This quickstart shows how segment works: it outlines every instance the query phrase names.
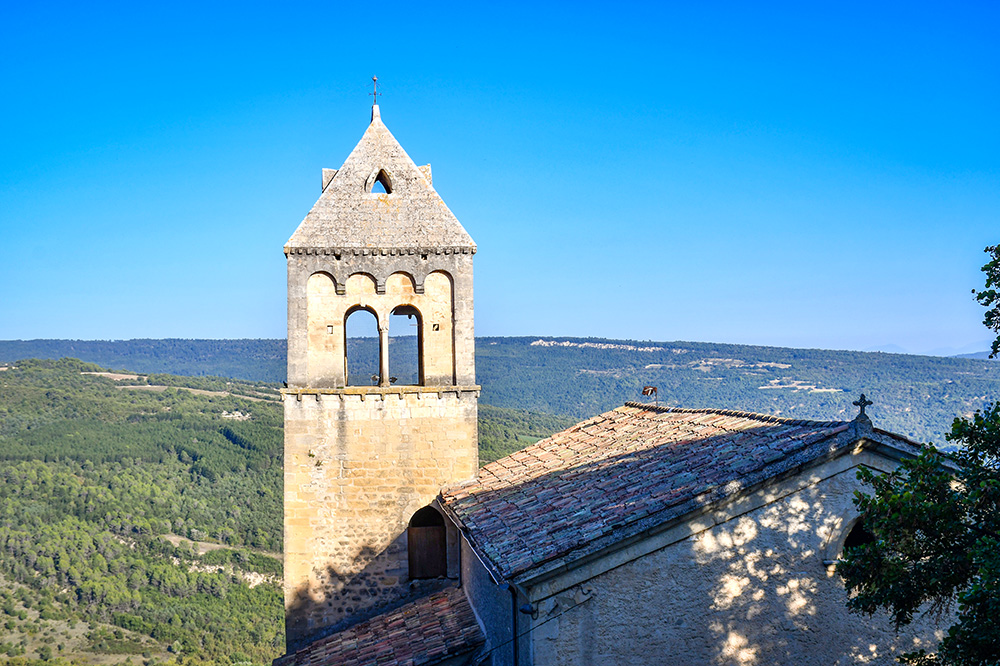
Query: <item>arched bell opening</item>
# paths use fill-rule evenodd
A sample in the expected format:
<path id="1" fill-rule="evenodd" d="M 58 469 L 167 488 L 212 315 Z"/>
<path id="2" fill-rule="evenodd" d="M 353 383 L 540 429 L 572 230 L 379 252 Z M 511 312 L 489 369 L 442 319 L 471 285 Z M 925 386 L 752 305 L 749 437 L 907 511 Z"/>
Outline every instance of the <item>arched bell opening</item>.
<path id="1" fill-rule="evenodd" d="M 444 271 L 436 270 L 427 275 L 424 280 L 423 311 L 424 317 L 421 341 L 423 346 L 421 352 L 424 385 L 440 386 L 456 384 L 456 351 L 454 317 L 454 285 L 450 274 Z"/>
<path id="2" fill-rule="evenodd" d="M 357 306 L 348 310 L 345 319 L 344 333 L 345 339 L 345 370 L 346 386 L 371 386 L 380 384 L 380 351 L 378 322 L 376 313 L 368 307 Z"/>
<path id="3" fill-rule="evenodd" d="M 447 538 L 444 518 L 435 508 L 428 506 L 419 510 L 411 517 L 407 530 L 407 540 L 409 575 L 410 580 L 447 577 Z"/>
<path id="4" fill-rule="evenodd" d="M 424 385 L 423 366 L 423 324 L 421 315 L 418 309 L 411 305 L 399 305 L 391 311 L 389 319 L 389 363 L 390 383 L 401 385 Z"/>

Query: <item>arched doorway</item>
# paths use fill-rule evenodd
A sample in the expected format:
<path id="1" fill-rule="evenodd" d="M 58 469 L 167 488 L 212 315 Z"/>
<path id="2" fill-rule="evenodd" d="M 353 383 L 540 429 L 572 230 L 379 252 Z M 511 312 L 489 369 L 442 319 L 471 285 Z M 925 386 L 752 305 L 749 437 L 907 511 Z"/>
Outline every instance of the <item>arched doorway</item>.
<path id="1" fill-rule="evenodd" d="M 447 575 L 447 546 L 445 522 L 441 514 L 432 507 L 428 506 L 417 511 L 410 520 L 407 532 L 409 575 L 410 580 L 443 577 Z"/>

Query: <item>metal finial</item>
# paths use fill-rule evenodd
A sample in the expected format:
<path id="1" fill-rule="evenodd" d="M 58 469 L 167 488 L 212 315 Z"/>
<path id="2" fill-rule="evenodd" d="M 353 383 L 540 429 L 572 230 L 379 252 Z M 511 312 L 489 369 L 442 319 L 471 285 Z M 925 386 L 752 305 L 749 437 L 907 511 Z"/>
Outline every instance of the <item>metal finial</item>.
<path id="1" fill-rule="evenodd" d="M 377 97 L 383 95 L 377 91 L 377 76 L 372 76 L 373 86 L 373 92 L 368 94 L 373 96 L 373 106 L 377 105 Z"/>
<path id="2" fill-rule="evenodd" d="M 855 406 L 859 407 L 860 411 L 859 416 L 865 416 L 865 407 L 873 404 L 873 402 L 867 399 L 864 393 L 861 393 L 860 398 L 852 403 Z"/>

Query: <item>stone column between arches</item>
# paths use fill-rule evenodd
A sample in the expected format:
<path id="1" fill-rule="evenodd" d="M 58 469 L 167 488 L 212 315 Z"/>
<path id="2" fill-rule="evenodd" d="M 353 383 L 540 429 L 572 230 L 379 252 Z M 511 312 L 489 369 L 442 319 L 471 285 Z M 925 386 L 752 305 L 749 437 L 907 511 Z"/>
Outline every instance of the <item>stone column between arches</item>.
<path id="1" fill-rule="evenodd" d="M 307 386 L 334 388 L 346 386 L 348 377 L 346 338 L 346 323 L 349 313 L 358 309 L 370 310 L 375 315 L 379 329 L 380 369 L 380 385 L 387 386 L 392 372 L 388 357 L 389 314 L 397 307 L 408 306 L 416 310 L 421 318 L 419 348 L 421 352 L 418 361 L 425 386 L 450 386 L 456 384 L 455 367 L 453 287 L 451 277 L 443 271 L 434 271 L 425 278 L 423 293 L 417 294 L 412 276 L 401 272 L 393 273 L 385 279 L 384 293 L 378 293 L 375 276 L 357 272 L 346 279 L 342 294 L 338 294 L 333 278 L 328 273 L 318 272 L 308 277 L 306 290 L 307 348 Z"/>

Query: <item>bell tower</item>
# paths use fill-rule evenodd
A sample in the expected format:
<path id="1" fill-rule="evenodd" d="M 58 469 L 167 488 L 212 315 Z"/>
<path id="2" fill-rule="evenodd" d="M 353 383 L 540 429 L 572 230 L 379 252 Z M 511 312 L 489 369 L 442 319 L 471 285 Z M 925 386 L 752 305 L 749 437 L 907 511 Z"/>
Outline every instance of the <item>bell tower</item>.
<path id="1" fill-rule="evenodd" d="M 323 169 L 321 196 L 284 247 L 288 273 L 288 380 L 284 395 L 284 522 L 286 634 L 289 652 L 316 635 L 352 624 L 385 608 L 444 584 L 457 572 L 457 536 L 432 503 L 442 487 L 474 477 L 478 468 L 473 312 L 473 259 L 475 244 L 432 186 L 430 165 L 417 167 L 386 127 L 375 104 L 370 125 L 339 170 Z M 360 377 L 346 321 L 362 313 L 378 324 L 377 369 Z M 415 335 L 416 367 L 412 373 L 392 366 L 390 324 L 406 314 Z"/>

